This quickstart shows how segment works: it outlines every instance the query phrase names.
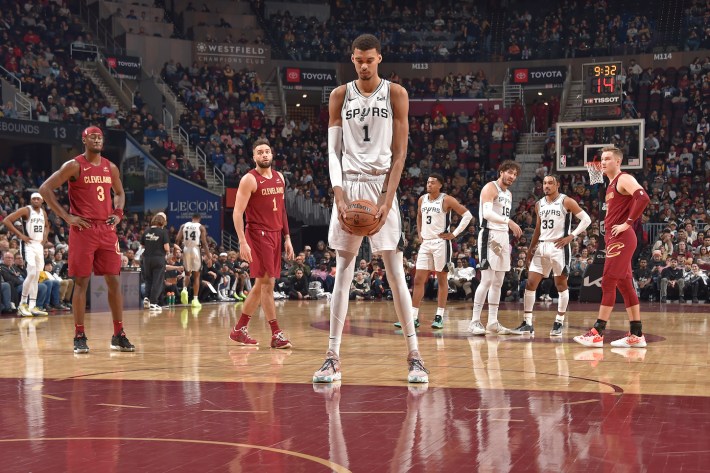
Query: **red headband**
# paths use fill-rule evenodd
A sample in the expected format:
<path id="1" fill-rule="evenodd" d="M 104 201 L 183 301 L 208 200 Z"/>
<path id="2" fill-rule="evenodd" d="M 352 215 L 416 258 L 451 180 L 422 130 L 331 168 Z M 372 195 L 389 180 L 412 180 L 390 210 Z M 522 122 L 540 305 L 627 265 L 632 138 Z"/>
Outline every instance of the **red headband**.
<path id="1" fill-rule="evenodd" d="M 103 133 L 101 129 L 95 126 L 90 126 L 92 127 L 88 127 L 82 132 L 82 137 L 86 137 L 91 134 L 98 134 L 102 136 L 103 136 Z"/>

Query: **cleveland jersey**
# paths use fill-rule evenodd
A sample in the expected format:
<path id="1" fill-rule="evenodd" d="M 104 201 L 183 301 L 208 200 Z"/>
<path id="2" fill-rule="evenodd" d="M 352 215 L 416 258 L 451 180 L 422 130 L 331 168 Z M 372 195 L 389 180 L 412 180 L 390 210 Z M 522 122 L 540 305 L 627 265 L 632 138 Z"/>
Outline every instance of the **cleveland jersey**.
<path id="1" fill-rule="evenodd" d="M 70 204 L 70 213 L 88 220 L 106 221 L 113 212 L 112 194 L 111 195 L 112 183 L 110 161 L 103 157 L 100 158 L 100 163 L 96 165 L 89 162 L 83 154 L 73 158 L 80 164 L 80 173 L 77 179 L 68 181 L 68 192 Z"/>
<path id="2" fill-rule="evenodd" d="M 247 229 L 259 230 L 273 232 L 281 232 L 283 227 L 283 220 L 285 213 L 285 185 L 283 180 L 278 172 L 272 170 L 272 174 L 271 178 L 259 174 L 255 169 L 248 171 L 255 177 L 257 184 L 257 189 L 251 196 L 245 211 L 246 217 L 246 225 Z"/>
<path id="3" fill-rule="evenodd" d="M 605 200 L 607 207 L 604 223 L 604 227 L 610 230 L 613 226 L 625 223 L 629 216 L 634 196 L 622 194 L 616 190 L 616 186 L 618 179 L 624 173 L 620 173 L 609 185 L 606 191 Z"/>
<path id="4" fill-rule="evenodd" d="M 446 194 L 442 193 L 434 200 L 429 199 L 428 193 L 423 196 L 421 207 L 421 216 L 422 222 L 421 235 L 424 240 L 438 239 L 440 234 L 448 231 L 450 223 L 450 212 L 445 212 L 444 207 L 444 199 Z"/>
<path id="5" fill-rule="evenodd" d="M 497 194 L 492 203 L 492 209 L 495 213 L 504 217 L 510 218 L 512 207 L 512 193 L 508 190 L 504 190 L 499 186 L 497 181 L 492 181 L 497 190 Z M 479 206 L 479 219 L 482 228 L 486 228 L 491 230 L 508 231 L 508 225 L 506 224 L 490 222 L 483 218 L 482 202 Z"/>
<path id="6" fill-rule="evenodd" d="M 201 223 L 197 222 L 188 222 L 183 225 L 183 242 L 184 248 L 196 248 L 200 246 L 201 240 Z"/>
<path id="7" fill-rule="evenodd" d="M 546 197 L 541 198 L 538 203 L 538 217 L 540 221 L 540 230 L 539 241 L 553 241 L 569 235 L 571 227 L 571 216 L 564 206 L 565 194 L 559 194 L 557 198 L 549 203 Z"/>
<path id="8" fill-rule="evenodd" d="M 365 96 L 358 90 L 355 80 L 346 84 L 346 90 L 341 113 L 343 134 L 342 168 L 344 173 L 362 173 L 378 175 L 387 173 L 391 165 L 393 125 L 393 113 L 390 97 L 390 82 L 382 78 L 380 84 L 370 96 Z"/>
<path id="9" fill-rule="evenodd" d="M 44 212 L 41 207 L 38 211 L 35 211 L 32 206 L 28 206 L 29 212 L 29 217 L 25 222 L 24 226 L 25 234 L 34 242 L 41 242 L 44 238 L 44 230 L 46 225 Z"/>

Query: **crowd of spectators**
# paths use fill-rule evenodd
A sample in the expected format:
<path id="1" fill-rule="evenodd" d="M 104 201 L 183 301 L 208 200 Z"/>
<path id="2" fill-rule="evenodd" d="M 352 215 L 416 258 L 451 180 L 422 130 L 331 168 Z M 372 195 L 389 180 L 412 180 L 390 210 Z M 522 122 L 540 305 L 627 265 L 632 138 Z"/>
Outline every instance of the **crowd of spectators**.
<path id="1" fill-rule="evenodd" d="M 341 61 L 349 57 L 350 39 L 364 32 L 374 33 L 382 41 L 383 53 L 389 61 L 406 62 L 480 61 L 497 59 L 517 60 L 551 59 L 649 53 L 657 43 L 654 19 L 641 3 L 632 11 L 628 3 L 617 4 L 603 0 L 562 0 L 540 4 L 531 9 L 529 2 L 510 1 L 503 15 L 493 6 L 483 3 L 442 2 L 435 4 L 414 0 L 400 2 L 393 6 L 363 2 L 338 2 L 331 6 L 329 19 L 323 21 L 286 10 L 273 13 L 264 19 L 277 50 L 281 49 L 286 57 L 294 60 Z M 688 34 L 672 47 L 694 50 L 710 43 L 710 26 L 707 22 L 707 3 L 701 0 L 694 0 L 692 7 L 685 12 L 684 19 Z"/>

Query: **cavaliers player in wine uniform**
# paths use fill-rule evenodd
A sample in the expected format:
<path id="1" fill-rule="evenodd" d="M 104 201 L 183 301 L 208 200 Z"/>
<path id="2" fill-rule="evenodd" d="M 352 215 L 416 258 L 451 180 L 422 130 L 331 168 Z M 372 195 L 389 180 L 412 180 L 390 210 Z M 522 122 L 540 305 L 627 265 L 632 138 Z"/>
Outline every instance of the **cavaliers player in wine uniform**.
<path id="1" fill-rule="evenodd" d="M 601 165 L 603 172 L 610 182 L 605 195 L 607 211 L 604 223 L 606 231 L 605 235 L 606 255 L 602 281 L 602 299 L 599 311 L 598 319 L 594 325 L 586 334 L 574 337 L 575 341 L 585 346 L 602 347 L 604 330 L 609 319 L 616 299 L 617 287 L 622 295 L 630 323 L 630 330 L 626 337 L 611 342 L 611 346 L 626 348 L 642 348 L 647 345 L 642 330 L 639 301 L 633 283 L 631 260 L 637 245 L 637 237 L 632 228 L 635 221 L 640 217 L 650 201 L 647 193 L 634 177 L 621 171 L 622 151 L 614 147 L 607 147 L 602 150 Z"/>
<path id="2" fill-rule="evenodd" d="M 82 141 L 85 147 L 84 153 L 65 163 L 42 184 L 39 190 L 44 200 L 54 212 L 70 225 L 68 261 L 68 274 L 76 279 L 72 303 L 75 326 L 74 353 L 89 353 L 84 326 L 87 288 L 92 270 L 96 276 L 104 275 L 108 290 L 108 300 L 113 320 L 114 330 L 110 346 L 112 350 L 133 352 L 135 348 L 126 337 L 122 322 L 123 315 L 119 276 L 121 267 L 121 256 L 115 227 L 123 218 L 125 199 L 124 191 L 117 166 L 101 155 L 104 138 L 101 128 L 91 126 L 82 131 Z M 70 211 L 66 211 L 56 198 L 54 191 L 68 181 Z"/>
<path id="3" fill-rule="evenodd" d="M 247 327 L 251 317 L 261 305 L 272 331 L 271 348 L 289 349 L 292 345 L 278 325 L 273 294 L 276 277 L 281 274 L 282 236 L 285 240 L 286 259 L 293 259 L 294 255 L 285 208 L 285 182 L 282 174 L 272 169 L 273 155 L 268 140 L 259 138 L 253 144 L 253 158 L 257 167 L 251 170 L 241 179 L 237 193 L 233 217 L 234 224 L 240 244 L 240 257 L 250 264 L 250 274 L 255 280 L 255 284 L 245 300 L 240 318 L 230 334 L 231 339 L 243 345 L 258 345 L 257 341 L 248 334 Z M 246 211 L 246 227 L 243 219 Z"/>

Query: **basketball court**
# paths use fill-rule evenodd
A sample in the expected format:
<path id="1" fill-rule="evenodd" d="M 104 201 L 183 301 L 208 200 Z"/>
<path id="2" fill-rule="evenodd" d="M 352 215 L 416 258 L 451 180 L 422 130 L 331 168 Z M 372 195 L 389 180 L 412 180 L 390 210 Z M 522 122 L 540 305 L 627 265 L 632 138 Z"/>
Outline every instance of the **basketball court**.
<path id="1" fill-rule="evenodd" d="M 648 346 L 644 349 L 611 349 L 609 342 L 624 335 L 628 326 L 622 305 L 616 305 L 603 348 L 589 349 L 572 342 L 572 337 L 585 331 L 595 321 L 598 304 L 571 303 L 562 339 L 548 337 L 557 304 L 536 302 L 535 337 L 490 335 L 475 337 L 467 334 L 472 303 L 450 302 L 443 331 L 428 327 L 436 305 L 426 301 L 421 309 L 420 348 L 431 374 L 429 385 L 407 385 L 404 338 L 392 325 L 396 318 L 392 302 L 352 301 L 341 350 L 343 381 L 334 385 L 312 385 L 310 376 L 320 367 L 327 346 L 329 304 L 325 301 L 277 301 L 278 317 L 295 348 L 279 351 L 268 348 L 270 331 L 262 315 L 252 319 L 249 332 L 260 341 L 261 347 L 239 347 L 227 337 L 240 312 L 241 303 L 205 304 L 201 310 L 178 306 L 158 314 L 129 310 L 124 317 L 127 334 L 137 348 L 135 353 L 110 352 L 111 317 L 108 313 L 87 313 L 89 355 L 72 354 L 73 321 L 70 314 L 38 318 L 0 318 L 0 412 L 0 448 L 4 472 L 101 472 L 124 471 L 185 472 L 245 472 L 514 471 L 705 472 L 710 461 L 710 384 L 707 377 L 708 304 L 641 303 Z M 522 304 L 501 304 L 500 320 L 505 326 L 515 326 L 522 318 Z"/>

